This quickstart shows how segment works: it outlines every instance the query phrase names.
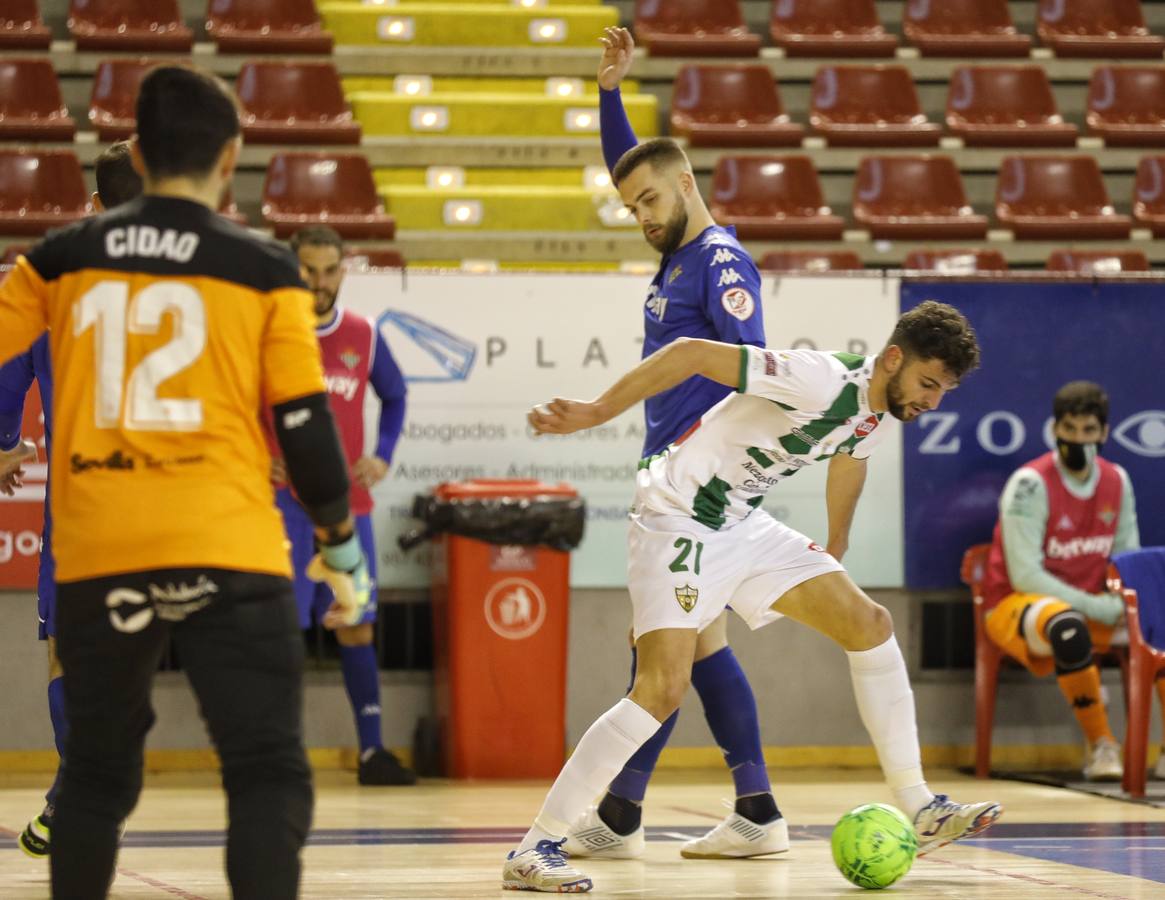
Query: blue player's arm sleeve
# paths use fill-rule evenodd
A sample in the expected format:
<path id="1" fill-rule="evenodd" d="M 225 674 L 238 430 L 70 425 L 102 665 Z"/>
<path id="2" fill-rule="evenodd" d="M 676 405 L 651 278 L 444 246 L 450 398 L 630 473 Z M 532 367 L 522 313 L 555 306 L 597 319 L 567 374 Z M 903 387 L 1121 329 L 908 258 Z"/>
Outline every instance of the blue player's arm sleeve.
<path id="1" fill-rule="evenodd" d="M 719 246 L 711 248 L 705 260 L 704 297 L 705 310 L 716 331 L 717 339 L 723 342 L 766 347 L 761 298 L 761 278 L 755 264 L 745 251 L 734 247 Z"/>
<path id="2" fill-rule="evenodd" d="M 34 379 L 34 371 L 31 351 L 26 351 L 10 360 L 0 367 L 0 450 L 12 450 L 20 440 L 25 400 L 26 395 Z"/>
<path id="3" fill-rule="evenodd" d="M 387 462 L 391 460 L 402 430 L 406 409 L 407 390 L 404 378 L 383 337 L 378 331 L 375 337 L 373 363 L 368 380 L 381 402 L 381 410 L 375 455 Z"/>
<path id="4" fill-rule="evenodd" d="M 612 172 L 622 155 L 635 146 L 638 142 L 627 116 L 622 101 L 620 90 L 616 88 L 610 91 L 600 88 L 599 106 L 600 112 L 600 131 L 603 154 L 608 170 Z"/>

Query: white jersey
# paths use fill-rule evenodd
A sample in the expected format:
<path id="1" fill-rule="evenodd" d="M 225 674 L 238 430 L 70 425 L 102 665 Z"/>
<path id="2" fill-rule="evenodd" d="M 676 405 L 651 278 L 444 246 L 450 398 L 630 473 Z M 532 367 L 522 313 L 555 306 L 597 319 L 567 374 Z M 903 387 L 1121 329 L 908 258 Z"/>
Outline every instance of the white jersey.
<path id="1" fill-rule="evenodd" d="M 864 460 L 890 429 L 890 421 L 870 410 L 868 392 L 876 357 L 808 350 L 768 350 L 742 345 L 739 391 L 712 407 L 692 429 L 662 452 L 641 462 L 633 511 L 687 516 L 713 531 L 729 528 L 743 520 L 761 504 L 770 487 L 808 466 L 842 452 Z"/>

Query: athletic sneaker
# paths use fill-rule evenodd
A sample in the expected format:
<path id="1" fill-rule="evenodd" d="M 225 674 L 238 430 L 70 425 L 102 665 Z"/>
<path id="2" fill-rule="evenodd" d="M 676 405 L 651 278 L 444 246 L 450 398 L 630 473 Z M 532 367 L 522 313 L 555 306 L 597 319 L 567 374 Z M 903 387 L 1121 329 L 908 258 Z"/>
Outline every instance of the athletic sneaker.
<path id="1" fill-rule="evenodd" d="M 360 759 L 358 774 L 358 784 L 372 786 L 403 785 L 414 785 L 417 779 L 416 774 L 402 764 L 392 752 L 382 748 L 377 748 L 366 758 Z"/>
<path id="2" fill-rule="evenodd" d="M 932 802 L 917 813 L 914 820 L 915 831 L 918 839 L 918 856 L 924 855 L 959 839 L 970 837 L 980 833 L 992 825 L 1004 811 L 1000 804 L 991 801 L 972 804 L 962 804 L 952 801 L 944 794 L 938 794 Z"/>
<path id="3" fill-rule="evenodd" d="M 645 832 L 642 825 L 628 835 L 620 835 L 610 828 L 600 817 L 597 806 L 592 805 L 571 828 L 566 837 L 563 846 L 564 852 L 571 856 L 599 858 L 632 859 L 642 856 L 645 849 Z"/>
<path id="4" fill-rule="evenodd" d="M 1098 740 L 1089 747 L 1086 752 L 1086 762 L 1083 770 L 1083 774 L 1086 781 L 1120 781 L 1123 777 L 1123 764 L 1121 746 L 1111 738 L 1105 737 Z"/>
<path id="5" fill-rule="evenodd" d="M 592 881 L 567 863 L 566 856 L 562 849 L 564 841 L 542 840 L 532 849 L 521 852 L 510 851 L 503 868 L 503 888 L 507 890 L 523 890 L 556 893 L 578 893 L 589 892 L 592 888 Z"/>
<path id="6" fill-rule="evenodd" d="M 701 837 L 684 843 L 680 852 L 683 857 L 693 859 L 719 859 L 746 858 L 787 852 L 790 848 L 787 821 L 781 816 L 767 823 L 758 824 L 733 811 L 727 818 Z"/>
<path id="7" fill-rule="evenodd" d="M 34 820 L 30 821 L 18 839 L 19 846 L 29 856 L 35 858 L 44 858 L 50 855 L 50 841 L 52 821 L 52 813 L 46 811 L 37 816 Z"/>

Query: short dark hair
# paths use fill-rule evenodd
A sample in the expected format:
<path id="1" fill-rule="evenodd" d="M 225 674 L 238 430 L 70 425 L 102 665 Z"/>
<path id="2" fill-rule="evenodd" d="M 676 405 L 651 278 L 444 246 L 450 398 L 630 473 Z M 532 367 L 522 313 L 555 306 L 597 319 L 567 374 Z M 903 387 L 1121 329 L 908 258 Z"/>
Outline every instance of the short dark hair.
<path id="1" fill-rule="evenodd" d="M 637 168 L 642 164 L 650 163 L 656 172 L 662 171 L 665 167 L 678 164 L 686 167 L 690 166 L 688 159 L 682 148 L 671 138 L 661 137 L 648 140 L 633 147 L 622 155 L 612 171 L 612 181 L 616 187 Z"/>
<path id="2" fill-rule="evenodd" d="M 979 366 L 980 352 L 976 334 L 968 321 L 955 307 L 929 299 L 900 317 L 888 343 L 900 347 L 907 358 L 918 358 L 924 360 L 939 359 L 954 378 L 961 381 L 964 376 Z"/>
<path id="3" fill-rule="evenodd" d="M 1107 394 L 1100 385 L 1090 381 L 1080 380 L 1067 383 L 1058 390 L 1053 400 L 1053 415 L 1056 423 L 1069 415 L 1095 415 L 1102 427 L 1107 424 L 1109 411 L 1109 400 Z"/>
<path id="4" fill-rule="evenodd" d="M 187 177 L 200 178 L 208 176 L 227 143 L 240 134 L 238 107 L 234 95 L 221 79 L 191 66 L 164 65 L 150 70 L 141 83 L 136 104 L 138 142 L 150 177 Z"/>
<path id="5" fill-rule="evenodd" d="M 289 242 L 292 251 L 297 254 L 301 246 L 328 246 L 335 247 L 342 258 L 344 250 L 342 239 L 338 232 L 330 227 L 323 225 L 315 225 L 301 228 L 293 234 Z"/>
<path id="6" fill-rule="evenodd" d="M 129 140 L 121 140 L 110 145 L 97 158 L 95 168 L 97 193 L 102 205 L 107 209 L 112 209 L 138 197 L 143 191 L 142 179 L 132 166 Z"/>

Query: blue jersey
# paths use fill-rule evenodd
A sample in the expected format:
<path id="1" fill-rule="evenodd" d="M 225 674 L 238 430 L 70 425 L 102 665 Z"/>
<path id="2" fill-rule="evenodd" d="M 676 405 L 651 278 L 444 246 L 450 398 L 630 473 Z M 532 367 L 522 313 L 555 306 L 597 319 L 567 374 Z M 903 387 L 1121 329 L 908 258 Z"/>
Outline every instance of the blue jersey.
<path id="1" fill-rule="evenodd" d="M 664 260 L 650 288 L 645 308 L 644 358 L 681 337 L 696 338 L 764 347 L 765 343 L 761 297 L 760 275 L 753 261 L 735 237 L 735 229 L 712 226 Z M 698 422 L 704 413 L 733 390 L 697 375 L 645 401 L 646 434 L 643 457 L 659 453 Z"/>

